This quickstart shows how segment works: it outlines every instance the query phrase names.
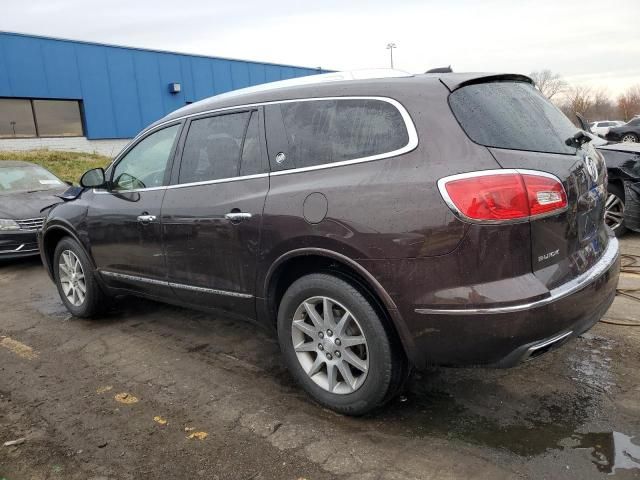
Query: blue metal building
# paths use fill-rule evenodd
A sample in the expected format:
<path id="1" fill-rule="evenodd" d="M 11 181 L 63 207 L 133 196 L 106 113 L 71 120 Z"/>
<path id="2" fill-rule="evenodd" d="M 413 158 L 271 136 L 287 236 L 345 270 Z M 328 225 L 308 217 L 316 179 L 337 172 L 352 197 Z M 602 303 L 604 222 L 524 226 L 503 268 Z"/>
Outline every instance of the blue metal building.
<path id="1" fill-rule="evenodd" d="M 174 110 L 194 101 L 231 90 L 272 81 L 326 72 L 318 69 L 167 52 L 51 38 L 4 32 L 0 32 L 0 138 L 39 136 L 79 136 L 78 132 L 90 139 L 108 139 L 131 138 L 147 125 Z M 73 116 L 74 109 L 80 117 L 77 123 L 78 127 L 59 130 L 48 126 L 56 123 L 56 115 Z M 32 110 L 34 127 L 22 125 L 29 109 L 28 104 Z M 51 102 L 51 100 L 67 100 L 75 102 Z M 72 104 L 71 114 L 66 103 Z M 17 99 L 28 101 L 20 104 Z"/>

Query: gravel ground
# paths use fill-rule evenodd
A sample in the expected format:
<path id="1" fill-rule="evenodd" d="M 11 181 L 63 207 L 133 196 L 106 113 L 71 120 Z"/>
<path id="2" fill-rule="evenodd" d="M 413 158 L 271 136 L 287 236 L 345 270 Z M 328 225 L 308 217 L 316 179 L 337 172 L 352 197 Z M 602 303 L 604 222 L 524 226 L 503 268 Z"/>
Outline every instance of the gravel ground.
<path id="1" fill-rule="evenodd" d="M 316 406 L 294 384 L 283 366 L 275 340 L 250 324 L 131 298 L 123 299 L 114 313 L 96 322 L 69 317 L 38 259 L 0 264 L 0 480 L 184 478 L 229 479 L 368 479 L 525 478 L 640 478 L 640 328 L 599 323 L 587 334 L 542 357 L 509 370 L 467 369 L 435 369 L 413 375 L 405 395 L 374 415 L 357 419 L 340 416 Z M 619 296 L 605 318 L 617 321 L 640 320 L 640 304 Z M 624 252 L 640 254 L 640 235 L 627 235 L 621 244 Z M 640 288 L 640 275 L 623 274 L 621 286 Z M 2 446 L 3 442 L 22 439 L 17 445 Z"/>

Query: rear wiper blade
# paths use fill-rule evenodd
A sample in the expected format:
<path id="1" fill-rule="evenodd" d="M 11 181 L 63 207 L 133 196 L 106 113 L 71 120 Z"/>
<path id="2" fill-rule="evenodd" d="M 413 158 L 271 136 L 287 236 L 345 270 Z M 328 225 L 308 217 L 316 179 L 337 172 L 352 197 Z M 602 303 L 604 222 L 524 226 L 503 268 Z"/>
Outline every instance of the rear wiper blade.
<path id="1" fill-rule="evenodd" d="M 566 139 L 565 144 L 570 147 L 579 148 L 586 143 L 590 142 L 593 139 L 583 131 L 579 131 L 574 135 Z"/>

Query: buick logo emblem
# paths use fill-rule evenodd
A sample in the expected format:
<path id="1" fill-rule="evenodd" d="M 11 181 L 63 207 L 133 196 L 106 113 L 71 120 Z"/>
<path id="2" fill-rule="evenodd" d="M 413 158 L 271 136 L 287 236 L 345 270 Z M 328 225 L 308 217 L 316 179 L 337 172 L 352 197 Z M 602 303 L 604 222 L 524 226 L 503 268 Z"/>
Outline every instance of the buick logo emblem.
<path id="1" fill-rule="evenodd" d="M 594 182 L 598 180 L 598 170 L 596 162 L 592 157 L 588 156 L 585 157 L 585 162 L 586 168 L 589 173 L 594 181 Z"/>

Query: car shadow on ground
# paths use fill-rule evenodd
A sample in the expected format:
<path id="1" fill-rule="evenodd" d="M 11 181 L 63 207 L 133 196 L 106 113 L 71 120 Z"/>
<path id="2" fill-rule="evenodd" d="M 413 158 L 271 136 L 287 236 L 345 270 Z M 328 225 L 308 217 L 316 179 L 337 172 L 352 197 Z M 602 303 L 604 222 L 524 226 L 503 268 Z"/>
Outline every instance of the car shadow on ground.
<path id="1" fill-rule="evenodd" d="M 374 413 L 361 418 L 341 417 L 341 424 L 348 428 L 410 438 L 423 437 L 460 441 L 488 449 L 527 458 L 565 449 L 583 448 L 591 452 L 593 464 L 602 472 L 609 472 L 616 454 L 614 436 L 638 433 L 638 423 L 617 411 L 613 402 L 620 386 L 616 384 L 615 363 L 630 362 L 620 357 L 618 338 L 610 338 L 607 330 L 597 326 L 594 330 L 535 360 L 508 370 L 435 368 L 412 374 L 402 395 Z M 153 342 L 155 337 L 169 340 L 175 350 L 213 367 L 221 366 L 238 377 L 237 385 L 242 385 L 258 372 L 271 394 L 285 400 L 264 408 L 276 409 L 292 405 L 319 421 L 324 421 L 337 415 L 317 406 L 297 387 L 283 364 L 274 333 L 248 322 L 134 297 L 119 297 L 107 314 L 96 320 L 77 319 L 70 316 L 59 299 L 53 283 L 50 287 L 44 293 L 40 287 L 30 300 L 41 313 L 74 324 L 73 328 L 107 333 L 114 328 L 134 336 L 141 342 Z M 12 277 L 43 268 L 38 257 L 5 262 L 9 266 Z"/>
<path id="2" fill-rule="evenodd" d="M 593 451 L 594 464 L 606 473 L 616 454 L 611 444 L 615 428 L 594 431 L 588 423 L 590 419 L 607 417 L 608 399 L 615 388 L 610 367 L 612 342 L 604 337 L 588 333 L 581 338 L 574 339 L 563 347 L 531 362 L 506 370 L 478 368 L 433 368 L 412 374 L 402 395 L 374 413 L 361 418 L 342 418 L 354 428 L 410 437 L 437 437 L 461 441 L 526 457 L 541 455 L 550 450 L 569 448 L 587 448 Z M 156 333 L 184 344 L 181 348 L 187 353 L 200 356 L 204 361 L 214 363 L 222 355 L 256 367 L 267 374 L 274 390 L 300 398 L 309 405 L 305 413 L 325 417 L 327 412 L 302 395 L 283 364 L 275 336 L 265 329 L 257 329 L 253 324 L 206 313 L 157 303 L 139 298 L 125 297 L 119 299 L 117 307 L 96 325 L 109 328 L 114 325 Z"/>

